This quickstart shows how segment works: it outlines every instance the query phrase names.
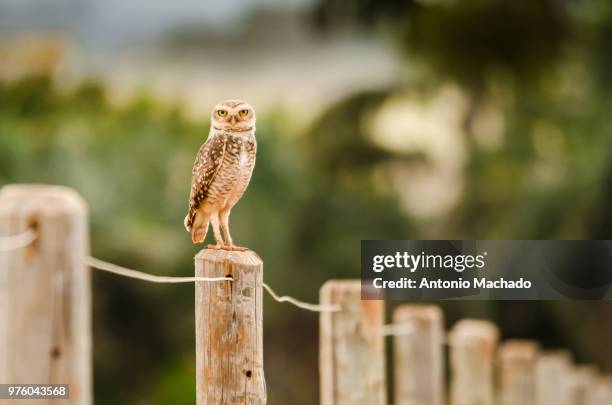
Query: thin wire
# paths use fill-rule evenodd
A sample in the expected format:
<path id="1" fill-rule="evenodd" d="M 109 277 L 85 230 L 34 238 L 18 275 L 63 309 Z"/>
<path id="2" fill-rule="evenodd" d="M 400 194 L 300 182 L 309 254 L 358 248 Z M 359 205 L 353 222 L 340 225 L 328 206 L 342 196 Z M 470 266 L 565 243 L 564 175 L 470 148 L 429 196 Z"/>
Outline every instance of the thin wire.
<path id="1" fill-rule="evenodd" d="M 5 252 L 22 248 L 27 246 L 34 242 L 37 238 L 37 233 L 31 230 L 26 231 L 16 235 L 8 236 L 4 237 L 0 237 L 0 252 Z"/>
<path id="2" fill-rule="evenodd" d="M 94 268 L 123 276 L 142 280 L 157 283 L 182 283 L 204 281 L 208 282 L 227 281 L 233 281 L 232 277 L 179 277 L 157 276 L 130 269 L 107 262 L 101 260 L 91 256 L 86 256 L 84 262 L 88 265 Z M 270 295 L 278 302 L 288 302 L 302 309 L 315 312 L 334 312 L 342 310 L 339 305 L 318 305 L 306 303 L 289 296 L 279 296 L 264 282 L 263 286 Z"/>
<path id="3" fill-rule="evenodd" d="M 307 303 L 298 300 L 292 297 L 288 296 L 279 296 L 274 292 L 270 286 L 263 282 L 262 284 L 265 290 L 271 295 L 273 299 L 280 303 L 286 302 L 290 303 L 299 308 L 310 311 L 315 312 L 337 312 L 342 310 L 341 306 L 332 304 L 328 305 L 319 305 Z"/>
<path id="4" fill-rule="evenodd" d="M 94 268 L 127 277 L 146 281 L 156 283 L 183 283 L 204 281 L 205 282 L 232 281 L 234 280 L 230 277 L 179 277 L 159 276 L 153 275 L 130 269 L 107 262 L 98 259 L 90 256 L 86 256 L 84 262 L 88 265 Z"/>

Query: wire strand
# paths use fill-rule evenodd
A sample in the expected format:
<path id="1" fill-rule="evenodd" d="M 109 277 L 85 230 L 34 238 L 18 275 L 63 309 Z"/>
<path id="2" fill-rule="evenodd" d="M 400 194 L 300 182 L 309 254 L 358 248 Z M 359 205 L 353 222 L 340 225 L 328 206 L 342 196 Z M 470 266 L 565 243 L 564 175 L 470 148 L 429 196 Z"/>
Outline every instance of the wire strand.
<path id="1" fill-rule="evenodd" d="M 308 311 L 315 312 L 338 312 L 342 309 L 340 305 L 336 305 L 332 304 L 328 305 L 321 305 L 306 303 L 289 296 L 281 296 L 277 295 L 271 287 L 267 283 L 262 283 L 264 288 L 270 295 L 273 299 L 280 303 L 286 302 L 291 304 L 297 307 Z"/>
<path id="2" fill-rule="evenodd" d="M 27 246 L 34 242 L 37 238 L 37 233 L 31 230 L 28 230 L 19 234 L 4 237 L 0 237 L 0 252 L 5 252 L 19 249 Z"/>
<path id="3" fill-rule="evenodd" d="M 234 281 L 231 277 L 181 277 L 159 276 L 149 274 L 120 266 L 107 262 L 101 260 L 91 256 L 87 256 L 84 261 L 88 265 L 99 270 L 106 271 L 115 274 L 127 277 L 155 283 L 174 283 L 205 282 Z"/>
<path id="4" fill-rule="evenodd" d="M 181 277 L 157 276 L 116 265 L 112 263 L 106 262 L 91 256 L 86 256 L 84 262 L 93 268 L 100 270 L 127 277 L 155 283 L 183 283 L 204 281 L 205 282 L 233 281 L 232 277 Z M 303 302 L 289 296 L 278 296 L 270 286 L 263 282 L 263 286 L 273 299 L 280 303 L 287 302 L 302 309 L 314 312 L 336 312 L 341 310 L 340 305 L 318 305 Z"/>

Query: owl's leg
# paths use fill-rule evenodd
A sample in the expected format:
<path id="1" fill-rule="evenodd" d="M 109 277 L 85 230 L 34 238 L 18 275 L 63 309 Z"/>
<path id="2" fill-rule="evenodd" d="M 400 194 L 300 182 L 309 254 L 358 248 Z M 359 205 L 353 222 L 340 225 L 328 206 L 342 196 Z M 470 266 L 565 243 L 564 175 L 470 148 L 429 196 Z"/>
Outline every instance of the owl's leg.
<path id="1" fill-rule="evenodd" d="M 228 209 L 224 209 L 219 213 L 219 217 L 226 245 L 231 246 L 233 245 L 233 241 L 230 234 L 229 229 L 229 217 L 231 209 L 232 208 L 226 208 Z"/>
<path id="2" fill-rule="evenodd" d="M 214 235 L 216 241 L 216 245 L 208 245 L 208 248 L 215 249 L 221 249 L 225 247 L 225 243 L 221 235 L 221 233 L 219 227 L 219 219 L 218 212 L 213 212 L 210 218 L 210 222 L 212 226 Z"/>
<path id="3" fill-rule="evenodd" d="M 222 230 L 224 235 L 225 243 L 224 249 L 236 251 L 245 251 L 249 250 L 248 248 L 236 246 L 234 244 L 230 234 L 229 227 L 229 217 L 231 210 L 231 206 L 227 206 L 229 207 L 224 209 L 219 214 L 221 225 Z"/>

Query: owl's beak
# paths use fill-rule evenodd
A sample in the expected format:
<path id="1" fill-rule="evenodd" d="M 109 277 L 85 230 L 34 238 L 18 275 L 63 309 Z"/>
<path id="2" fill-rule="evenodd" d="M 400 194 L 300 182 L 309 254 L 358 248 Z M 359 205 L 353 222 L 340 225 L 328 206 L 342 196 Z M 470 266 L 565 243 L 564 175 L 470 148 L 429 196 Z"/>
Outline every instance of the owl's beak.
<path id="1" fill-rule="evenodd" d="M 231 121 L 230 121 L 232 125 L 235 125 L 237 121 L 236 116 L 234 115 L 231 116 Z"/>

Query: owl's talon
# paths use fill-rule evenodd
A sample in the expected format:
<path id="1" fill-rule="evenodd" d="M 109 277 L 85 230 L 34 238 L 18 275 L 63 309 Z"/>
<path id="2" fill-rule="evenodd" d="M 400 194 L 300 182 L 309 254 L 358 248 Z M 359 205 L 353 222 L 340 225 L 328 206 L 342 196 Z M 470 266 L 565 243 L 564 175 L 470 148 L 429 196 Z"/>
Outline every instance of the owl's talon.
<path id="1" fill-rule="evenodd" d="M 225 249 L 225 246 L 220 244 L 217 244 L 213 245 L 209 244 L 208 246 L 207 244 L 207 249 L 219 250 L 224 249 Z"/>
<path id="2" fill-rule="evenodd" d="M 245 247 L 242 247 L 234 245 L 227 245 L 223 247 L 225 248 L 224 249 L 232 251 L 237 251 L 241 252 L 248 251 L 249 249 Z"/>

